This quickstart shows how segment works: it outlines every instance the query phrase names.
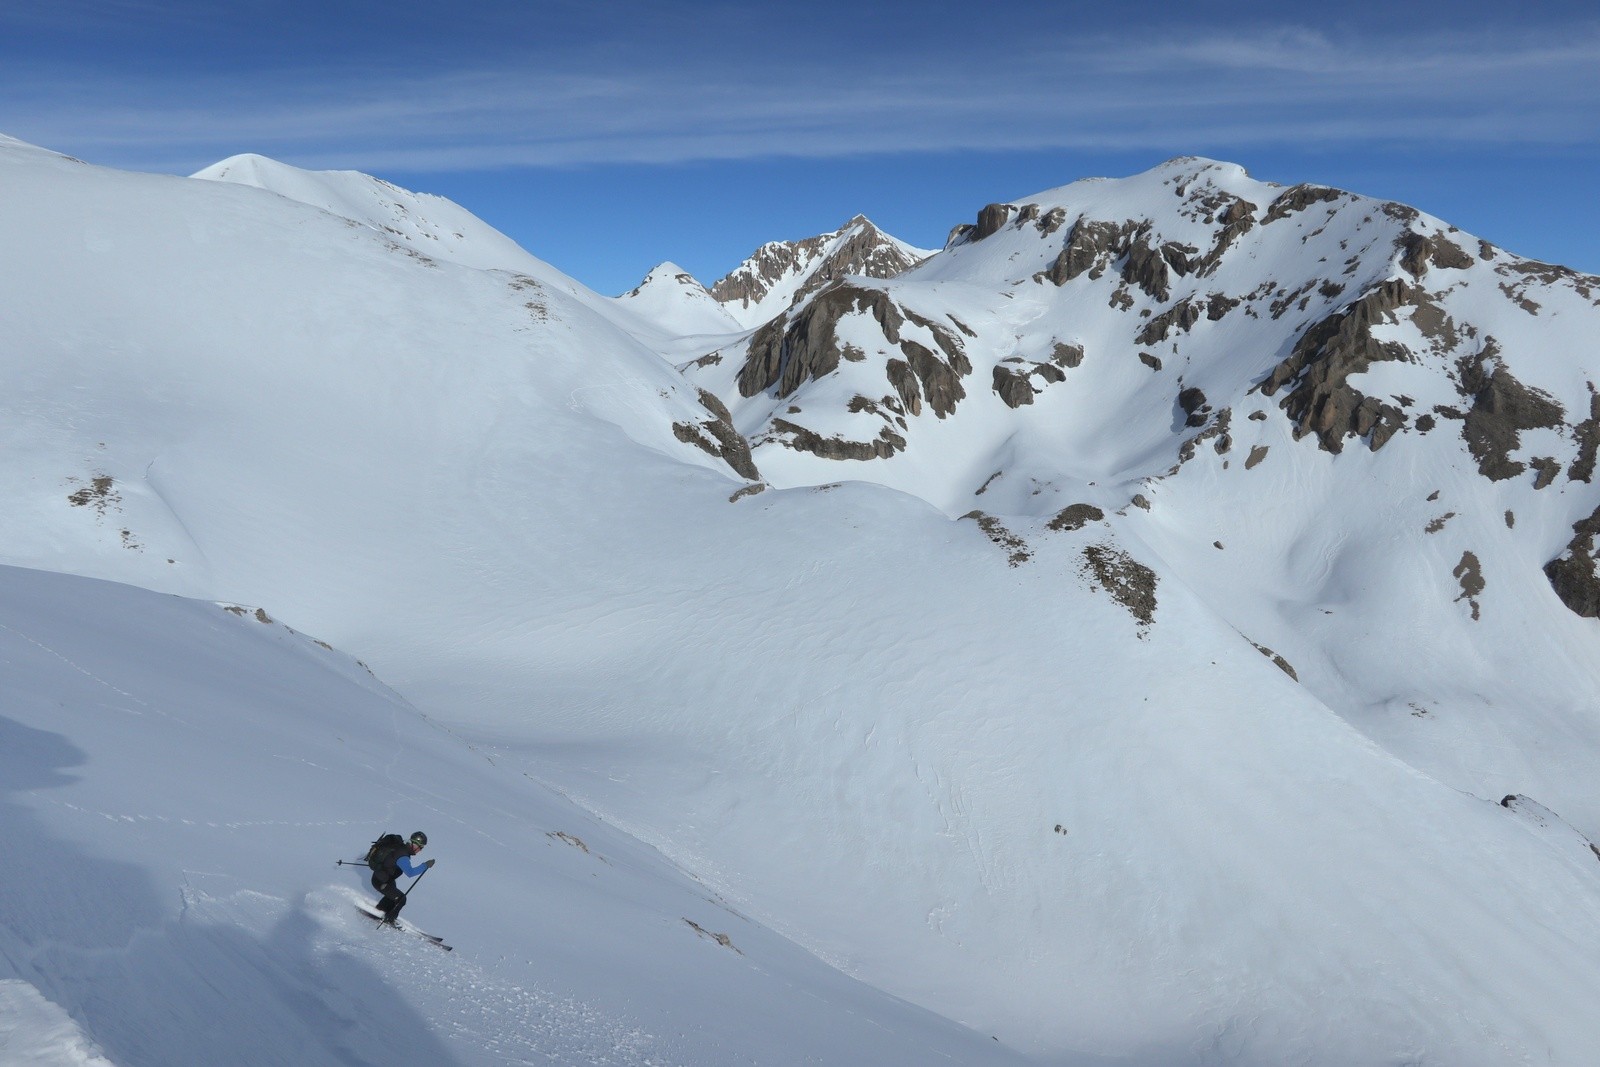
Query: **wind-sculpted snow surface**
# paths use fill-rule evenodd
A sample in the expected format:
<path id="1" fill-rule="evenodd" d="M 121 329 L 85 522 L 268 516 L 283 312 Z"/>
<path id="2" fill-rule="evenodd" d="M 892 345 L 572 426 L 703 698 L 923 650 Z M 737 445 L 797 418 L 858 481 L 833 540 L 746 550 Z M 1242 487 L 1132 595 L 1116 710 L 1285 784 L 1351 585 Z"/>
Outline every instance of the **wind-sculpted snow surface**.
<path id="1" fill-rule="evenodd" d="M 0 541 L 8 561 L 264 608 L 207 614 L 229 628 L 292 626 L 359 657 L 411 704 L 276 689 L 270 670 L 242 680 L 296 709 L 283 734 L 210 737 L 226 771 L 193 792 L 224 797 L 202 852 L 139 879 L 144 853 L 186 857 L 181 773 L 136 808 L 94 755 L 171 728 L 148 691 L 182 673 L 163 655 L 144 673 L 96 665 L 91 621 L 17 625 L 89 692 L 42 695 L 24 724 L 52 770 L 13 814 L 68 800 L 29 830 L 40 863 L 84 863 L 74 885 L 141 884 L 110 909 L 45 910 L 32 925 L 225 973 L 264 952 L 266 1023 L 317 1045 L 369 1002 L 392 1003 L 395 1026 L 467 1063 L 531 1057 L 511 1028 L 560 1061 L 1003 1062 L 1016 1051 L 1059 1064 L 1587 1063 L 1598 1040 L 1600 861 L 1579 843 L 1598 838 L 1595 623 L 1563 605 L 1543 567 L 1593 550 L 1587 280 L 1517 260 L 1406 210 L 1315 187 L 1280 189 L 1198 160 L 989 208 L 942 253 L 900 277 L 828 287 L 742 340 L 651 349 L 635 315 L 544 275 L 417 260 L 370 227 L 255 190 L 107 172 L 13 145 L 1 151 L 0 282 L 19 307 L 0 398 Z M 426 824 L 442 862 L 409 915 L 458 945 L 411 968 L 321 952 L 326 939 L 365 936 L 327 881 L 281 874 L 276 860 L 322 820 L 337 839 Z M 112 956 L 56 955 L 23 975 L 120 1064 L 119 1037 L 90 1018 L 179 969 Z M 975 1029 L 945 1028 L 834 974 L 830 1001 L 773 930 L 866 983 Z M 1523 795 L 1575 828 L 1549 835 L 1499 799 Z M 206 689 L 178 723 L 238 726 Z M 284 774 L 268 815 L 227 783 L 268 779 Z M 447 877 L 441 824 L 485 878 Z M 571 1003 L 580 1038 L 531 1026 Z M 269 731 L 289 713 L 274 704 L 247 717 Z M 863 1021 L 834 1040 L 833 1003 Z M 2 959 L 48 957 L 41 936 Z M 481 985 L 484 1014 L 451 1005 Z M 64 705 L 83 723 L 48 726 Z"/>

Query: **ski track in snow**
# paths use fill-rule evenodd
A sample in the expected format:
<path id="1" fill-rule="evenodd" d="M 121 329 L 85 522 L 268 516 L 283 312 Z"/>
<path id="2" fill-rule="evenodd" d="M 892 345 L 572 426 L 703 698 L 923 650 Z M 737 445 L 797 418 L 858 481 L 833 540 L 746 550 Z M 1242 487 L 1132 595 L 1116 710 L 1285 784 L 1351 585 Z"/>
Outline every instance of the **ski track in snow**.
<path id="1" fill-rule="evenodd" d="M 678 1062 L 660 1051 L 661 1040 L 639 1028 L 619 1021 L 600 1009 L 551 992 L 495 979 L 460 949 L 449 954 L 401 931 L 382 929 L 351 914 L 350 903 L 371 904 L 365 896 L 339 888 L 312 893 L 306 904 L 321 920 L 324 931 L 317 943 L 319 953 L 354 952 L 378 963 L 381 972 L 400 994 L 428 1007 L 431 1024 L 439 1036 L 507 1064 L 579 1064 L 597 1067 L 665 1067 Z"/>

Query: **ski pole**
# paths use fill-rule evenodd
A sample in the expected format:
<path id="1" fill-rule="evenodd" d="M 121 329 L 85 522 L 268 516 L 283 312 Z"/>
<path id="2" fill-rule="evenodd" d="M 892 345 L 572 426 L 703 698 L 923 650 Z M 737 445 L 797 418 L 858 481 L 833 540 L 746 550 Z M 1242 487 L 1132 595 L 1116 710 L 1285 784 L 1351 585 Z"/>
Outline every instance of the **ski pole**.
<path id="1" fill-rule="evenodd" d="M 424 868 L 422 872 L 418 874 L 411 885 L 401 894 L 408 898 L 410 893 L 416 886 L 431 867 L 431 865 Z"/>
<path id="2" fill-rule="evenodd" d="M 341 859 L 336 861 L 336 865 L 341 866 L 345 865 L 360 866 L 367 866 L 366 861 L 346 861 Z"/>

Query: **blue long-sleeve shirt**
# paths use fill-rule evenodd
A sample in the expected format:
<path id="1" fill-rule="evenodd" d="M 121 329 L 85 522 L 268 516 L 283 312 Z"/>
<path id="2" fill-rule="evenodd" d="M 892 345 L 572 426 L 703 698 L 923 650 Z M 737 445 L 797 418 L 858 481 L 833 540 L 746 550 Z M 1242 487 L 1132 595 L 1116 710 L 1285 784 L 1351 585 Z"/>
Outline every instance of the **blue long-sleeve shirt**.
<path id="1" fill-rule="evenodd" d="M 413 863 L 411 854 L 402 854 L 396 858 L 397 864 L 404 875 L 415 877 L 420 876 L 427 867 L 426 863 Z"/>

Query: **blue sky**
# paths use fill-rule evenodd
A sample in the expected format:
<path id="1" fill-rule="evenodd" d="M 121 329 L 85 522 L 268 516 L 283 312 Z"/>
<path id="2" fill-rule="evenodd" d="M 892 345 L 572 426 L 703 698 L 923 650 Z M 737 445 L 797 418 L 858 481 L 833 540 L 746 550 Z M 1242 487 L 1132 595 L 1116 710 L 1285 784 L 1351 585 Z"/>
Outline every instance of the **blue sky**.
<path id="1" fill-rule="evenodd" d="M 1409 203 L 1516 252 L 1600 274 L 1600 6 L 1594 3 L 1358 2 L 1297 7 L 1280 3 L 864 2 L 763 3 L 501 0 L 449 4 L 359 0 L 0 0 L 0 132 L 106 165 L 183 174 L 246 150 L 309 168 L 357 169 L 456 200 L 542 257 L 605 293 L 630 288 L 655 262 L 671 258 L 709 283 L 763 242 L 824 232 L 861 211 L 901 238 L 931 248 L 988 201 L 1014 199 L 1086 176 L 1132 174 L 1178 154 L 1238 161 L 1265 181 L 1315 181 Z"/>

